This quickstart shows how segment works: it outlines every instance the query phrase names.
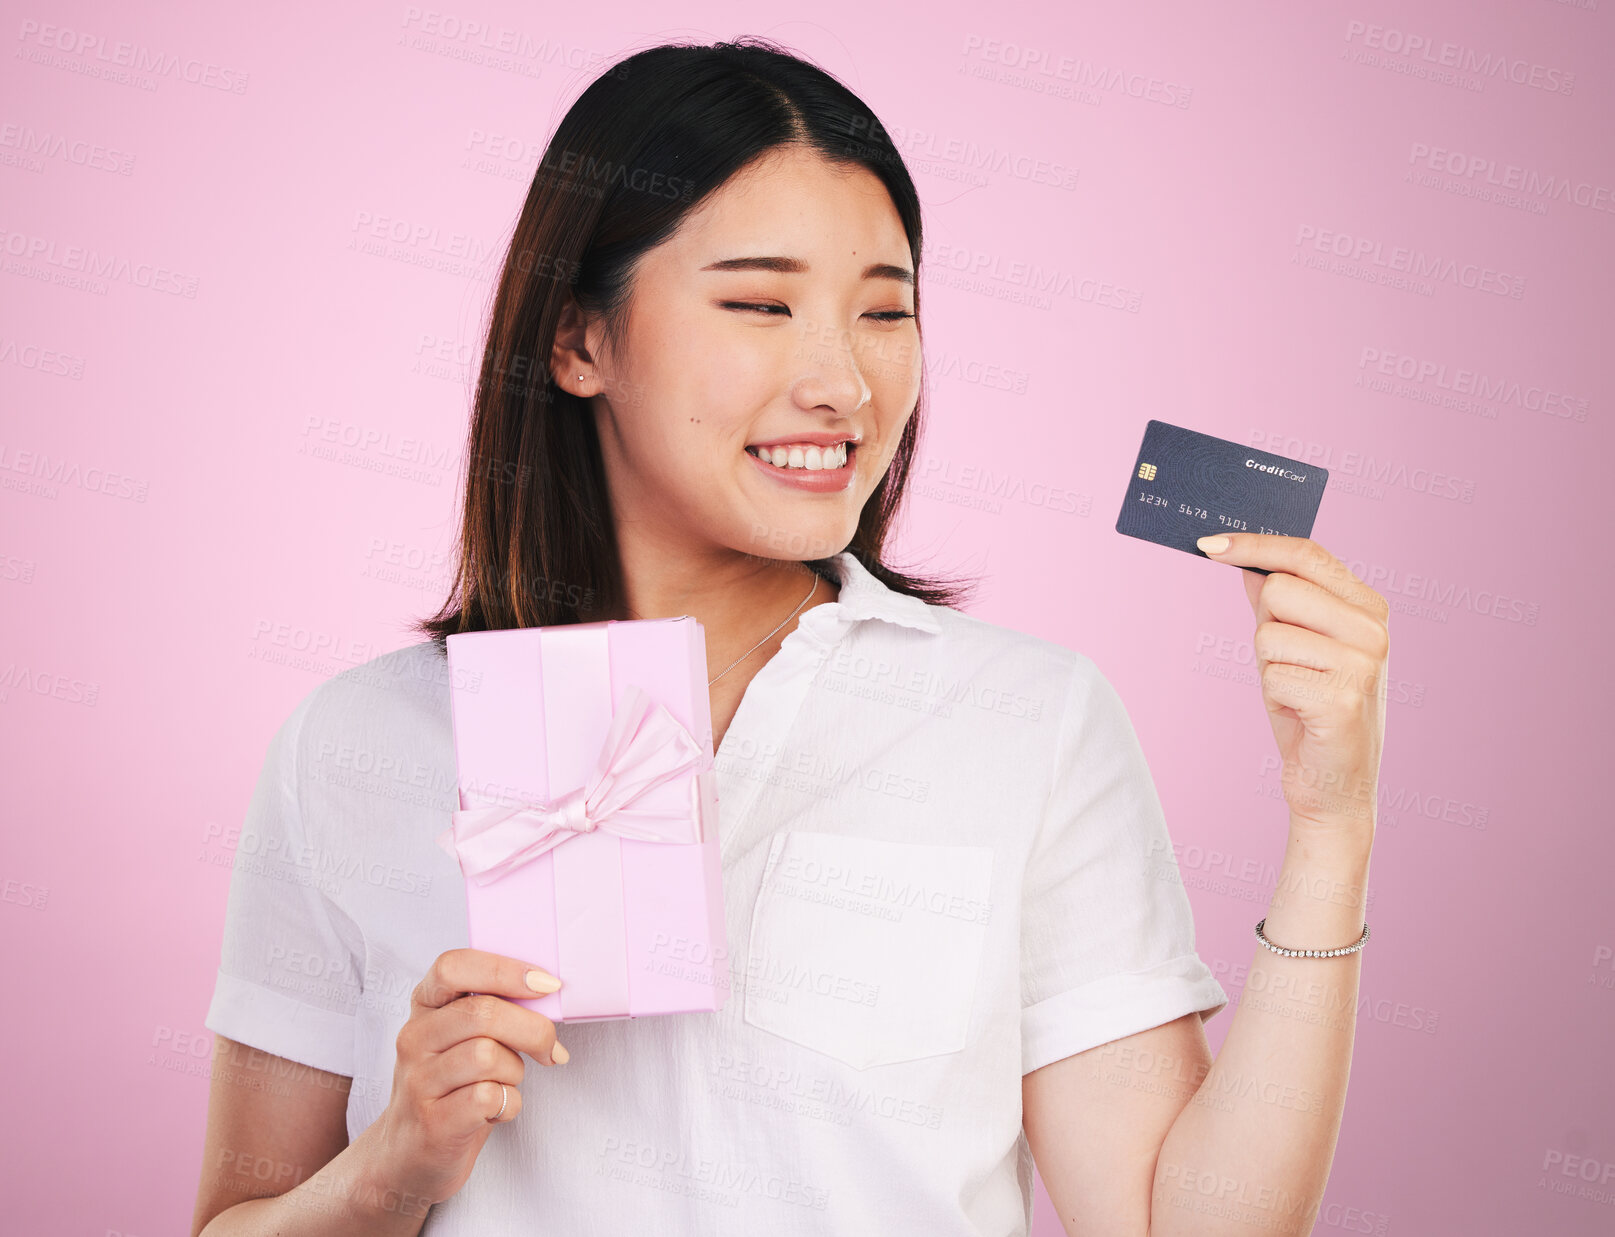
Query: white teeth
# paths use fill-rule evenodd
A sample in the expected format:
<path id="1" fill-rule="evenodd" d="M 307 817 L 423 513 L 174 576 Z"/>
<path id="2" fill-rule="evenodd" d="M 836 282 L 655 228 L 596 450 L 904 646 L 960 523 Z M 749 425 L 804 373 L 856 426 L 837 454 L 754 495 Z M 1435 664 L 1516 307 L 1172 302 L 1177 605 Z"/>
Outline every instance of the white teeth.
<path id="1" fill-rule="evenodd" d="M 809 444 L 805 449 L 802 445 L 748 448 L 757 457 L 778 467 L 811 470 L 836 469 L 845 466 L 847 457 L 846 446 L 844 442 L 833 447 L 820 448 Z"/>

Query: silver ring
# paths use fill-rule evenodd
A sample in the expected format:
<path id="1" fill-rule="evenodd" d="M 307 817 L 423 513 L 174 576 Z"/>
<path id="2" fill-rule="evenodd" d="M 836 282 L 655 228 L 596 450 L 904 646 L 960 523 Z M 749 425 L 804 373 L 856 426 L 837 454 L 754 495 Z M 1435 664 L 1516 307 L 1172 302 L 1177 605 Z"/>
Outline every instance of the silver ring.
<path id="1" fill-rule="evenodd" d="M 505 1084 L 500 1084 L 502 1091 L 502 1100 L 501 1105 L 498 1111 L 489 1121 L 498 1121 L 505 1110 L 508 1102 L 508 1089 Z"/>

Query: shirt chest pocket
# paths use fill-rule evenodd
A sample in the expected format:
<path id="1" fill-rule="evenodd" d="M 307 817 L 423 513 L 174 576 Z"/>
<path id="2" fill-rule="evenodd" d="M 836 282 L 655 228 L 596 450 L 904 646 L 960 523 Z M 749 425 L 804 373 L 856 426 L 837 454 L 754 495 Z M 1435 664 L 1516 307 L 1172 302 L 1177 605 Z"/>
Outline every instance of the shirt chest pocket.
<path id="1" fill-rule="evenodd" d="M 987 930 L 993 851 L 988 847 L 897 842 L 791 829 L 774 836 L 752 917 L 743 1013 L 747 1023 L 861 1069 L 961 1051 L 965 1047 Z"/>

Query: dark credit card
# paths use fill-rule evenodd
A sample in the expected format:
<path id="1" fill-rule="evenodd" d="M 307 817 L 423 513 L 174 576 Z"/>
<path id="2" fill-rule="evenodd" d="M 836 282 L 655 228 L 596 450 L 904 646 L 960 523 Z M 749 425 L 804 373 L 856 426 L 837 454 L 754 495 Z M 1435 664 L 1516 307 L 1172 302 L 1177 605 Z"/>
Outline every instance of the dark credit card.
<path id="1" fill-rule="evenodd" d="M 1116 527 L 1118 532 L 1207 558 L 1195 543 L 1199 537 L 1226 532 L 1252 532 L 1309 538 L 1329 473 L 1326 469 L 1157 420 L 1149 420 Z M 1270 572 L 1256 568 L 1244 568 L 1264 575 Z"/>

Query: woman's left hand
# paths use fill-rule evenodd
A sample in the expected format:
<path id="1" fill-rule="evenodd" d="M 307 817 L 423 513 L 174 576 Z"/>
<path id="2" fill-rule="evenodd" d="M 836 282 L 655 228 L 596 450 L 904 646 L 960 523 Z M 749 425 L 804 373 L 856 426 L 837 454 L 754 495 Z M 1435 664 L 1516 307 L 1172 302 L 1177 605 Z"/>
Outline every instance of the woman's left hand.
<path id="1" fill-rule="evenodd" d="M 1377 786 L 1385 723 L 1389 603 L 1355 576 L 1343 562 L 1311 539 L 1268 534 L 1229 533 L 1225 550 L 1211 552 L 1212 537 L 1202 538 L 1200 548 L 1216 561 L 1266 569 L 1271 575 L 1242 570 L 1244 585 L 1257 620 L 1253 641 L 1265 704 L 1282 762 L 1282 786 L 1294 825 L 1372 838 L 1377 817 Z"/>

